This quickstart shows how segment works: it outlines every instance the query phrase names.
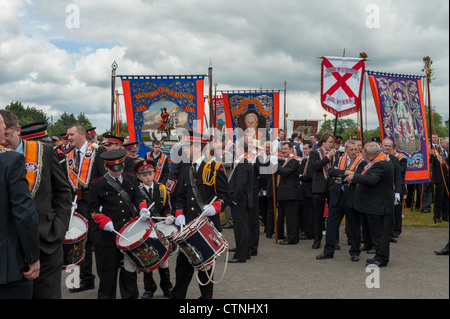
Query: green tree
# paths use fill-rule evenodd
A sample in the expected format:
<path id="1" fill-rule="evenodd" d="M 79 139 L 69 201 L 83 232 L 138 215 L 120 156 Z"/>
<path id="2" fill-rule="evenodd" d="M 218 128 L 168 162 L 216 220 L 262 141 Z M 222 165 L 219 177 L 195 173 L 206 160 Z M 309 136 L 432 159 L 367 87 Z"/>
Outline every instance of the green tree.
<path id="1" fill-rule="evenodd" d="M 21 102 L 17 101 L 13 101 L 4 108 L 10 111 L 15 114 L 18 118 L 18 123 L 22 126 L 35 122 L 42 122 L 49 123 L 49 118 L 44 111 L 29 106 L 25 107 Z"/>

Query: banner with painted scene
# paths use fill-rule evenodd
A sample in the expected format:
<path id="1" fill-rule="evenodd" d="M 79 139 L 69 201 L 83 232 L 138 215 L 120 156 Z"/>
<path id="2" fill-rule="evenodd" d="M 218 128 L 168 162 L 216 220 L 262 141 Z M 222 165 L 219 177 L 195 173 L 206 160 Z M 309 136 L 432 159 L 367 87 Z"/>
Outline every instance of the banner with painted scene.
<path id="1" fill-rule="evenodd" d="M 277 137 L 279 126 L 279 91 L 246 91 L 226 92 L 222 91 L 222 96 L 223 100 L 226 126 L 226 132 L 232 136 L 235 129 L 239 128 L 244 131 L 249 128 L 253 128 L 257 133 L 258 140 L 264 138 L 268 139 Z M 265 132 L 266 136 L 261 136 L 261 132 Z M 271 138 L 269 134 L 272 134 Z"/>
<path id="2" fill-rule="evenodd" d="M 360 107 L 361 95 L 365 69 L 365 62 L 364 58 L 332 57 L 323 57 L 321 65 L 321 103 L 323 108 L 338 118 L 350 115 L 359 111 Z"/>
<path id="3" fill-rule="evenodd" d="M 424 106 L 421 76 L 403 75 L 368 71 L 368 77 L 378 116 L 381 134 L 381 139 L 390 138 L 396 145 L 399 153 L 406 157 L 408 164 L 405 180 L 407 184 L 429 183 L 430 179 L 428 137 L 425 108 Z"/>
<path id="4" fill-rule="evenodd" d="M 292 121 L 293 128 L 293 132 L 298 131 L 302 134 L 302 138 L 306 139 L 304 140 L 309 140 L 311 135 L 318 133 L 320 120 L 294 119 L 290 121 Z"/>
<path id="5" fill-rule="evenodd" d="M 203 101 L 204 87 L 204 75 L 150 76 L 140 76 L 120 75 L 121 79 L 124 97 L 130 141 L 140 141 L 139 154 L 142 158 L 151 148 L 151 140 L 161 140 L 161 150 L 169 156 L 171 148 L 177 141 L 178 136 L 176 129 L 181 128 L 201 133 L 203 132 L 204 105 Z"/>

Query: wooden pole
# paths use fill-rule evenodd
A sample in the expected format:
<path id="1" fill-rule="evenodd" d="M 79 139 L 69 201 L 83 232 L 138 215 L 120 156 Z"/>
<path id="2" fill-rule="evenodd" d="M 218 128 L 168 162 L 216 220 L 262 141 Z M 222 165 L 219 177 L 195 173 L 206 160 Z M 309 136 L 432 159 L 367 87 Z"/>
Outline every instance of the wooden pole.
<path id="1" fill-rule="evenodd" d="M 284 122 L 285 138 L 287 135 L 287 121 L 286 116 L 287 112 L 286 105 L 286 92 L 287 82 L 285 81 L 283 82 L 284 86 Z"/>
<path id="2" fill-rule="evenodd" d="M 429 132 L 430 132 L 429 136 L 430 146 L 430 150 L 433 146 L 432 145 L 432 133 L 433 135 L 432 126 L 433 122 L 432 121 L 432 107 L 431 103 L 430 86 L 430 76 L 426 76 L 427 84 L 428 103 L 429 117 L 429 127 L 430 125 Z M 433 215 L 434 213 L 433 219 L 436 224 L 436 217 L 435 186 L 435 182 L 434 178 L 435 174 L 435 169 L 434 160 L 431 154 L 430 158 L 433 159 L 430 161 L 431 167 L 431 184 L 430 184 L 432 195 L 434 205 L 433 206 Z"/>
<path id="3" fill-rule="evenodd" d="M 214 125 L 213 120 L 213 115 L 212 96 L 212 84 L 213 86 L 212 79 L 212 66 L 210 65 L 208 69 L 209 83 L 209 110 L 210 116 L 209 120 L 210 124 L 210 135 Z"/>

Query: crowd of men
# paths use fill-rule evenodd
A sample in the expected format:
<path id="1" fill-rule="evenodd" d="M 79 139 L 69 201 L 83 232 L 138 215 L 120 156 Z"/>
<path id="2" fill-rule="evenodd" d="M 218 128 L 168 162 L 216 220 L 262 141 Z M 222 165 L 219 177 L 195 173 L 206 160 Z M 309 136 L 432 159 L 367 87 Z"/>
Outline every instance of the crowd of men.
<path id="1" fill-rule="evenodd" d="M 231 243 L 229 263 L 245 263 L 258 254 L 261 224 L 268 239 L 274 237 L 280 245 L 296 245 L 302 240 L 311 240 L 313 249 L 325 248 L 316 258 L 320 260 L 333 258 L 335 250 L 340 249 L 339 229 L 344 226 L 351 261 L 358 262 L 362 250 L 375 256 L 365 262 L 382 267 L 388 265 L 390 244 L 396 242 L 402 231 L 403 206 L 416 196 L 415 205 L 425 209 L 428 184 L 414 190 L 405 184 L 406 158 L 399 153 L 393 140 L 376 138 L 362 146 L 358 137 L 343 141 L 341 137 L 326 133 L 305 139 L 297 131 L 287 140 L 283 130 L 278 131 L 278 139 L 262 142 L 256 132 L 248 130 L 234 140 L 229 136 L 206 138 L 191 132 L 182 136 L 169 155 L 162 152 L 160 141 L 152 141 L 151 151 L 139 158 L 139 143 L 126 141 L 121 137 L 105 134 L 100 144 L 94 128 L 85 128 L 78 124 L 71 125 L 61 137 L 61 143 L 47 137 L 45 122 L 21 127 L 15 115 L 8 111 L 0 110 L 0 126 L 1 196 L 7 196 L 8 200 L 3 200 L 1 209 L 15 218 L 1 216 L 2 224 L 11 228 L 7 244 L 0 246 L 0 261 L 10 249 L 15 252 L 16 259 L 9 258 L 5 267 L 0 269 L 0 297 L 61 298 L 61 271 L 63 264 L 63 242 L 73 211 L 82 215 L 89 223 L 84 259 L 80 266 L 80 286 L 69 290 L 74 293 L 94 288 L 93 261 L 99 281 L 98 298 L 115 298 L 118 279 L 121 298 L 138 298 L 136 265 L 116 245 L 117 232 L 134 217 L 155 222 L 157 217 L 165 219 L 166 224 L 182 227 L 202 214 L 212 222 L 217 230 L 233 228 L 235 241 Z M 448 137 L 437 146 L 437 136 L 433 135 L 430 155 L 434 189 L 435 222 L 448 221 Z M 158 269 L 164 295 L 170 298 L 184 299 L 195 271 L 185 253 L 177 253 L 174 285 L 166 261 Z M 199 286 L 202 298 L 213 298 L 212 269 L 198 272 Z M 144 290 L 141 298 L 150 299 L 158 287 L 151 272 L 144 272 Z M 448 245 L 438 254 L 448 254 Z"/>

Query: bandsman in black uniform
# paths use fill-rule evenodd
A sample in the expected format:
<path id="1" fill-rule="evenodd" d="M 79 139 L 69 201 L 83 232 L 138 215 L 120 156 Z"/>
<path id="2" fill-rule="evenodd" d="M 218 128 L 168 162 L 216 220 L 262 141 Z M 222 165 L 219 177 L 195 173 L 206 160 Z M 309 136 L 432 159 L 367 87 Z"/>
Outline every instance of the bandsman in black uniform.
<path id="1" fill-rule="evenodd" d="M 130 173 L 124 172 L 124 163 L 126 151 L 122 149 L 103 152 L 100 156 L 104 161 L 107 172 L 106 174 L 92 182 L 90 195 L 89 210 L 95 222 L 99 224 L 100 229 L 102 230 L 99 242 L 102 251 L 99 266 L 101 267 L 98 294 L 99 299 L 116 299 L 117 277 L 119 273 L 119 286 L 122 299 L 129 299 L 138 298 L 137 271 L 128 271 L 131 269 L 126 269 L 127 262 L 124 258 L 124 254 L 116 247 L 116 235 L 114 231 L 118 232 L 129 220 L 137 215 L 137 209 L 139 206 L 139 215 L 145 215 L 142 220 L 150 218 L 150 213 L 147 208 L 146 199 L 143 193 L 140 189 L 136 176 Z M 125 190 L 128 194 L 132 203 L 128 203 L 126 199 L 122 196 L 116 188 Z M 121 262 L 125 265 L 121 268 Z"/>
<path id="2" fill-rule="evenodd" d="M 127 172 L 135 173 L 135 166 L 138 162 L 143 160 L 143 158 L 142 158 L 137 155 L 139 148 L 139 142 L 127 142 L 129 143 L 124 143 L 122 146 L 125 151 L 127 152 L 125 160 L 125 165 L 124 170 Z"/>
<path id="3" fill-rule="evenodd" d="M 175 224 L 178 226 L 186 224 L 198 217 L 203 211 L 205 216 L 211 220 L 218 231 L 221 231 L 220 213 L 229 202 L 229 195 L 228 184 L 223 165 L 214 161 L 209 161 L 206 153 L 202 154 L 204 148 L 207 144 L 208 140 L 192 134 L 185 141 L 183 151 L 188 152 L 193 166 L 185 169 L 181 181 L 182 187 L 178 195 L 175 211 L 176 211 L 176 217 Z M 177 299 L 185 299 L 190 282 L 194 273 L 194 269 L 187 258 L 183 253 L 179 253 L 177 257 L 176 268 L 176 282 L 170 297 Z M 199 285 L 202 299 L 212 299 L 213 295 L 213 283 L 211 282 L 205 285 Z M 205 284 L 208 280 L 208 274 L 201 270 L 198 275 L 199 280 Z M 210 201 L 216 196 L 216 201 L 210 205 Z M 210 270 L 208 270 L 209 277 L 211 277 Z"/>
<path id="4" fill-rule="evenodd" d="M 165 154 L 161 150 L 161 142 L 157 140 L 153 140 L 152 145 L 153 151 L 148 152 L 145 156 L 145 159 L 153 160 L 157 164 L 155 174 L 155 181 L 161 183 L 166 184 L 169 175 L 170 169 L 170 158 Z"/>
<path id="5" fill-rule="evenodd" d="M 141 160 L 133 167 L 139 182 L 141 182 L 140 187 L 146 196 L 147 206 L 148 207 L 155 203 L 150 209 L 151 217 L 167 217 L 165 224 L 173 224 L 174 219 L 171 213 L 169 202 L 169 195 L 164 184 L 157 183 L 154 179 L 156 164 L 154 161 L 148 160 Z M 172 284 L 170 278 L 170 273 L 168 261 L 166 260 L 157 268 L 161 279 L 160 284 L 161 289 L 163 290 L 164 296 L 169 297 L 172 289 Z M 142 299 L 151 299 L 156 291 L 157 286 L 153 277 L 153 272 L 144 272 L 144 288 L 145 290 Z M 156 219 L 152 221 L 155 223 L 161 222 Z"/>

